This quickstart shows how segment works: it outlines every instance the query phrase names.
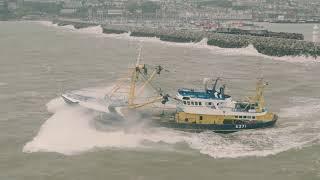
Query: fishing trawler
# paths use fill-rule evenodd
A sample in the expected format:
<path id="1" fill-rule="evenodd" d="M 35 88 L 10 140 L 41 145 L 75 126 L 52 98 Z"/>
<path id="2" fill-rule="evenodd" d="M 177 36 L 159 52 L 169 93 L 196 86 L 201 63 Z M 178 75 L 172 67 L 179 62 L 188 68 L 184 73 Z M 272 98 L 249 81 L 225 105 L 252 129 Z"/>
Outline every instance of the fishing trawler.
<path id="1" fill-rule="evenodd" d="M 278 118 L 276 114 L 269 112 L 265 106 L 264 95 L 263 95 L 266 84 L 261 78 L 257 83 L 255 96 L 249 97 L 244 101 L 234 101 L 230 95 L 225 94 L 225 84 L 217 88 L 220 77 L 215 80 L 205 79 L 205 86 L 204 90 L 184 89 L 179 89 L 176 96 L 172 96 L 164 92 L 163 90 L 152 83 L 153 79 L 165 69 L 161 66 L 150 66 L 140 63 L 141 59 L 141 47 L 140 49 L 136 65 L 129 69 L 129 77 L 123 78 L 108 92 L 104 99 L 100 99 L 71 93 L 63 94 L 62 97 L 66 103 L 73 105 L 79 105 L 99 111 L 110 113 L 110 112 L 120 114 L 125 120 L 126 116 L 130 116 L 130 111 L 138 111 L 149 106 L 158 103 L 157 107 L 159 115 L 152 115 L 152 122 L 154 125 L 186 131 L 199 132 L 208 130 L 223 133 L 228 133 L 246 129 L 252 129 L 272 127 L 276 122 Z M 144 96 L 146 87 L 150 87 L 154 90 L 152 95 Z M 168 111 L 164 111 L 169 101 L 175 104 L 174 108 L 170 107 Z"/>
<path id="2" fill-rule="evenodd" d="M 170 117 L 166 115 L 158 120 L 158 123 L 162 126 L 188 131 L 199 132 L 209 130 L 216 132 L 228 133 L 246 129 L 252 129 L 272 127 L 276 123 L 278 116 L 265 108 L 264 94 L 264 89 L 266 85 L 261 78 L 257 83 L 255 96 L 249 97 L 244 101 L 233 101 L 230 95 L 225 94 L 225 85 L 221 86 L 218 91 L 216 88 L 219 78 L 215 80 L 212 88 L 208 88 L 209 79 L 205 79 L 205 89 L 201 91 L 197 91 L 193 89 L 179 89 L 175 99 L 178 100 L 177 111 L 174 116 Z"/>

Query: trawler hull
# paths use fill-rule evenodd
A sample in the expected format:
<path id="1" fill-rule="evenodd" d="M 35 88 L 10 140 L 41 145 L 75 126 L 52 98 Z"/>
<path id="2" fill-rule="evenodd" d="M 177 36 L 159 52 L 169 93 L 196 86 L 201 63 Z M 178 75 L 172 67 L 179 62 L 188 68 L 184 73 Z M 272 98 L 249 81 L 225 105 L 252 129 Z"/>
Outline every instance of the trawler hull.
<path id="1" fill-rule="evenodd" d="M 168 120 L 160 119 L 152 121 L 158 126 L 175 129 L 175 130 L 179 130 L 191 132 L 195 132 L 212 131 L 218 133 L 231 133 L 240 131 L 244 130 L 257 129 L 269 128 L 274 126 L 278 119 L 278 118 L 276 115 L 272 120 L 268 121 L 252 123 L 244 124 L 207 124 L 187 123 L 178 123 L 174 120 L 172 119 Z"/>

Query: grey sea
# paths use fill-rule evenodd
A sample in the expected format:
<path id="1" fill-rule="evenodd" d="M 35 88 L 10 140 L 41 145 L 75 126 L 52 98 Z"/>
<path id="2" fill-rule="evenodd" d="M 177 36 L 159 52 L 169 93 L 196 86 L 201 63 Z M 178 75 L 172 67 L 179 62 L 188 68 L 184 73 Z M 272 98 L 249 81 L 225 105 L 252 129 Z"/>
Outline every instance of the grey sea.
<path id="1" fill-rule="evenodd" d="M 309 180 L 320 179 L 320 65 L 317 60 L 301 57 L 291 57 L 273 58 L 261 55 L 252 47 L 240 49 L 223 49 L 215 47 L 209 47 L 202 42 L 195 44 L 185 44 L 167 43 L 151 38 L 132 38 L 127 35 L 103 35 L 100 26 L 77 30 L 70 26 L 57 27 L 48 22 L 0 22 L 0 180 L 97 180 L 116 179 L 148 180 L 177 179 L 185 180 L 204 179 L 226 179 L 249 180 L 267 179 L 278 180 Z M 83 108 L 66 106 L 60 97 L 63 92 L 76 90 L 86 94 L 103 94 L 115 83 L 116 79 L 124 75 L 130 65 L 134 64 L 139 44 L 143 39 L 143 62 L 149 64 L 160 64 L 169 70 L 157 78 L 163 90 L 173 94 L 181 87 L 202 88 L 202 79 L 208 77 L 223 77 L 223 81 L 227 86 L 227 93 L 237 100 L 253 94 L 257 78 L 262 77 L 270 83 L 265 91 L 267 107 L 279 115 L 279 120 L 274 128 L 244 131 L 225 135 L 208 132 L 194 134 L 170 129 L 139 125 L 123 126 L 115 126 L 96 122 L 96 114 Z"/>

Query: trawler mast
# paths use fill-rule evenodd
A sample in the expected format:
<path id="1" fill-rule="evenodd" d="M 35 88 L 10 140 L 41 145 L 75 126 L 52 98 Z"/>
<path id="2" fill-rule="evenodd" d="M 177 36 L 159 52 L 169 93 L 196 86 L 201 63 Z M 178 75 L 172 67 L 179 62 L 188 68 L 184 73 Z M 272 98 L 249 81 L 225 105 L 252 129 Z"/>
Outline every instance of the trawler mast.
<path id="1" fill-rule="evenodd" d="M 164 97 L 167 97 L 161 94 L 156 97 L 151 98 L 148 100 L 141 103 L 136 103 L 135 101 L 137 97 L 137 96 L 141 95 L 144 90 L 148 84 L 150 84 L 153 79 L 155 78 L 156 74 L 160 74 L 160 72 L 164 69 L 160 66 L 157 66 L 149 76 L 148 75 L 148 70 L 146 66 L 146 64 L 140 64 L 142 57 L 141 59 L 142 53 L 142 45 L 140 45 L 139 52 L 136 62 L 135 67 L 132 68 L 130 82 L 130 88 L 128 94 L 128 107 L 131 108 L 138 108 L 143 107 L 147 105 L 152 104 L 156 102 L 161 101 L 165 103 L 168 100 Z M 138 90 L 137 89 L 137 84 L 139 80 L 143 80 L 143 84 L 140 86 Z M 113 92 L 114 94 L 117 90 L 117 89 Z M 163 101 L 164 99 L 165 98 L 165 101 Z"/>

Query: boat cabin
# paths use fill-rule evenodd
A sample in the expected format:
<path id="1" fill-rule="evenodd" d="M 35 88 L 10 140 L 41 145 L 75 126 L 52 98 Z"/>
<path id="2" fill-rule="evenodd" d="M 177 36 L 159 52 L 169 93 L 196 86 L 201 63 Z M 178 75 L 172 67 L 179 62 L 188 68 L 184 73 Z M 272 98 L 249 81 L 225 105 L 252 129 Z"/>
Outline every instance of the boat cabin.
<path id="1" fill-rule="evenodd" d="M 228 99 L 232 97 L 223 93 L 225 92 L 221 89 L 220 93 L 214 90 L 198 91 L 191 89 L 179 89 L 178 91 L 177 98 L 181 100 L 181 104 L 185 106 L 202 107 L 209 107 L 212 109 L 218 109 L 220 105 L 224 103 L 224 101 Z"/>
<path id="2" fill-rule="evenodd" d="M 179 89 L 178 91 L 178 95 L 179 95 L 186 99 L 186 98 L 190 97 L 188 98 L 208 99 L 223 100 L 227 99 L 225 98 L 230 98 L 230 96 L 225 94 L 224 93 L 224 88 L 221 87 L 220 90 L 220 92 L 218 92 L 215 90 L 195 91 L 197 90 L 191 89 Z"/>

